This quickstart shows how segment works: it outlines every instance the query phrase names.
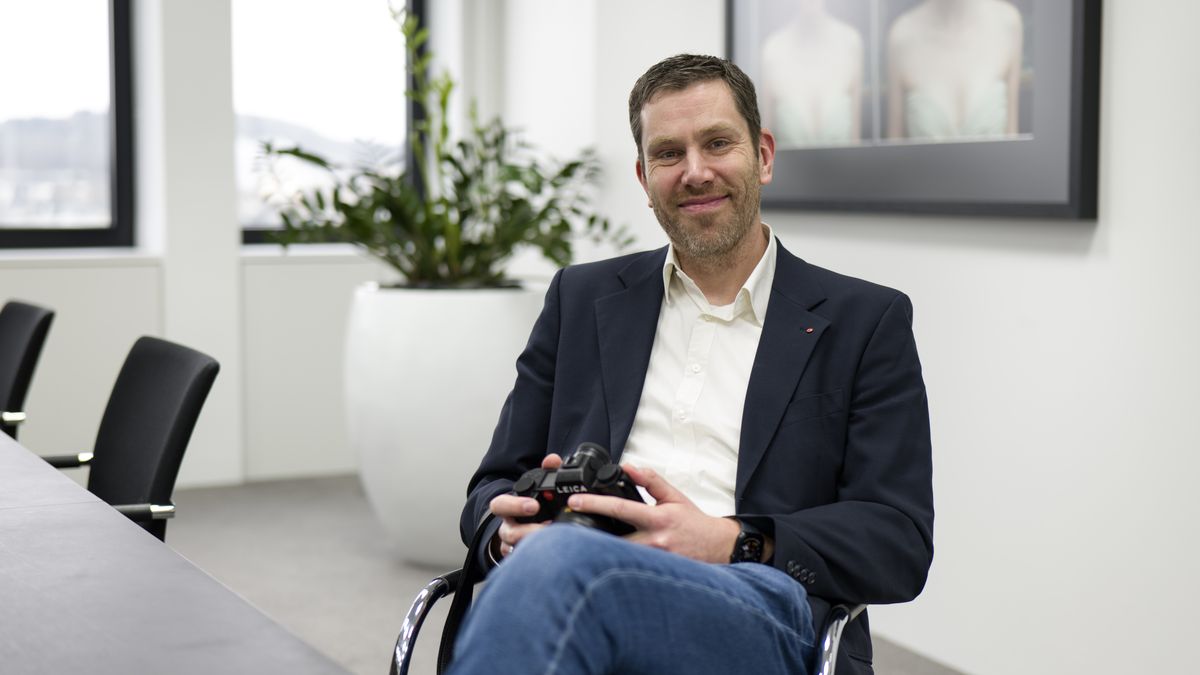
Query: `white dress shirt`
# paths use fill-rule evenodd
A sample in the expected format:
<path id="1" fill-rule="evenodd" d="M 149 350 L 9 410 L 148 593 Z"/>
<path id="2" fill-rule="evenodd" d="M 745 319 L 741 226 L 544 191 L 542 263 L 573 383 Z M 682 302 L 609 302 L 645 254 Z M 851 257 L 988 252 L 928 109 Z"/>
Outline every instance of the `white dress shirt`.
<path id="1" fill-rule="evenodd" d="M 655 470 L 711 517 L 735 514 L 735 486 L 742 417 L 747 388 L 770 296 L 776 264 L 777 246 L 769 226 L 764 225 L 769 242 L 765 252 L 731 304 L 714 307 L 678 264 L 674 247 L 670 245 L 663 269 L 664 296 L 645 381 L 634 422 L 620 461 Z M 649 504 L 654 501 L 642 490 Z"/>

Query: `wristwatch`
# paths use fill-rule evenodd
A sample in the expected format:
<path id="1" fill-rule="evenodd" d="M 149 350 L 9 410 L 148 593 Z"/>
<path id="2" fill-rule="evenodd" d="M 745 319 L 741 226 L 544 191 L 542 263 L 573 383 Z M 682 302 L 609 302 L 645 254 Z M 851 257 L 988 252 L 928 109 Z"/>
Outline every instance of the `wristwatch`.
<path id="1" fill-rule="evenodd" d="M 730 563 L 751 562 L 762 562 L 765 542 L 765 536 L 758 528 L 743 520 L 731 516 L 730 518 L 739 523 L 740 530 L 730 557 Z"/>

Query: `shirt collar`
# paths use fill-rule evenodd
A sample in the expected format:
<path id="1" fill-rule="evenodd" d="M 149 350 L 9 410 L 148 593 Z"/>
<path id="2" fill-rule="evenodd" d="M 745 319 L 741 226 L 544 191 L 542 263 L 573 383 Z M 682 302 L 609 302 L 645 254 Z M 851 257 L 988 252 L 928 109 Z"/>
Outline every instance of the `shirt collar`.
<path id="1" fill-rule="evenodd" d="M 764 322 L 776 266 L 777 252 L 777 244 L 771 226 L 762 222 L 768 242 L 767 248 L 738 293 L 734 302 L 735 308 L 740 304 L 748 302 L 755 322 L 760 325 Z M 664 290 L 664 300 L 669 306 L 672 301 L 671 282 L 677 271 L 682 282 L 694 284 L 679 265 L 674 245 L 669 243 L 667 254 L 662 271 Z M 705 300 L 704 305 L 712 307 Z"/>

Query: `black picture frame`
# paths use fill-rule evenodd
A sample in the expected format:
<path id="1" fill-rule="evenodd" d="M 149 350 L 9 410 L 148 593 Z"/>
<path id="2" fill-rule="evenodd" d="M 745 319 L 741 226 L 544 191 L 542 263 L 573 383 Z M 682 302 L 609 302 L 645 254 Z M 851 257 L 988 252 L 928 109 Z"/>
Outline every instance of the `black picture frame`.
<path id="1" fill-rule="evenodd" d="M 846 24 L 857 20 L 862 27 L 863 67 L 861 141 L 778 145 L 774 179 L 763 191 L 763 208 L 855 212 L 886 212 L 1091 220 L 1097 216 L 1101 0 L 1006 0 L 1019 9 L 1026 24 L 1019 133 L 993 138 L 937 141 L 888 138 L 883 117 L 886 94 L 886 35 L 891 21 L 923 0 L 826 0 L 826 10 L 846 12 Z M 727 57 L 745 70 L 758 87 L 760 107 L 765 105 L 761 49 L 780 21 L 768 12 L 788 12 L 788 2 L 762 3 L 758 0 L 726 0 Z"/>

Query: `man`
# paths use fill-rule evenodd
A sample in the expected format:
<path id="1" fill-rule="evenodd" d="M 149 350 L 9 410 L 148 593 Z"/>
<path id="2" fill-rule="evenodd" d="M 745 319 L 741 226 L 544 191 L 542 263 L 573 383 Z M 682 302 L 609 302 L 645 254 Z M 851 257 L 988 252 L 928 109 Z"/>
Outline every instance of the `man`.
<path id="1" fill-rule="evenodd" d="M 815 632 L 831 602 L 882 603 L 908 601 L 921 592 L 932 557 L 931 461 L 926 396 L 911 328 L 911 304 L 902 293 L 811 266 L 783 249 L 760 218 L 760 190 L 773 177 L 774 139 L 760 124 L 753 84 L 734 64 L 713 57 L 680 55 L 656 64 L 639 79 L 630 97 L 630 121 L 638 152 L 636 174 L 671 244 L 664 249 L 566 268 L 556 275 L 518 367 L 518 376 L 482 464 L 472 480 L 461 529 L 468 540 L 488 511 L 497 515 L 486 540 L 499 564 L 469 615 L 457 645 L 453 673 L 804 673 L 813 656 Z M 572 496 L 571 509 L 615 517 L 638 528 L 624 539 L 575 525 L 520 524 L 516 518 L 537 512 L 534 500 L 508 494 L 514 481 L 529 468 L 560 466 L 561 456 L 586 440 L 606 446 L 654 504 L 586 494 Z M 843 641 L 841 673 L 869 673 L 870 642 L 865 614 L 850 626 Z"/>

